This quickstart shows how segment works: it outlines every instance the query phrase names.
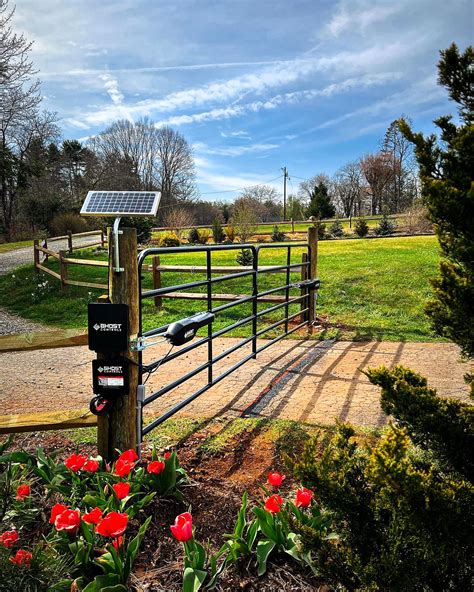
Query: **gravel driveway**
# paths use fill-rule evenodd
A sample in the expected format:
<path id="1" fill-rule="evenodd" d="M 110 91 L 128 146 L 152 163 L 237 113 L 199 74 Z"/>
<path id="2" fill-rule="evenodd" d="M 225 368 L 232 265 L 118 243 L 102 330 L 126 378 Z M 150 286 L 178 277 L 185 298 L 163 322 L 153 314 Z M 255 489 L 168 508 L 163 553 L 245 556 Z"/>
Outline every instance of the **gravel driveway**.
<path id="1" fill-rule="evenodd" d="M 47 327 L 32 322 L 11 314 L 4 309 L 0 307 L 0 335 L 9 335 L 21 333 L 35 332 L 47 330 Z M 0 276 L 8 274 L 18 267 L 33 263 L 33 246 L 20 248 L 4 253 L 0 253 Z M 64 250 L 68 248 L 68 244 L 67 239 L 50 242 L 47 247 L 54 251 Z M 97 242 L 97 236 L 90 236 L 77 239 L 75 246 L 77 248 L 85 247 L 92 243 Z"/>

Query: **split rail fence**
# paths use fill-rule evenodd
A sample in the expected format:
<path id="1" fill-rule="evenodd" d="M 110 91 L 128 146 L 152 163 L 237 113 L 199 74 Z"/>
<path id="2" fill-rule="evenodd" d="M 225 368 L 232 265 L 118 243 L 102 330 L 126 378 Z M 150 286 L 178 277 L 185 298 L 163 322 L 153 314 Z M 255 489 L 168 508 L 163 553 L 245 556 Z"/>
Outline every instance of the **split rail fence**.
<path id="1" fill-rule="evenodd" d="M 106 238 L 105 233 L 101 230 L 95 230 L 86 232 L 74 234 L 70 232 L 66 235 L 45 239 L 40 246 L 40 240 L 34 240 L 34 265 L 36 270 L 41 271 L 55 278 L 60 282 L 61 290 L 65 290 L 68 285 L 105 290 L 109 289 L 107 284 L 73 280 L 68 278 L 68 265 L 77 265 L 99 267 L 108 267 L 108 262 L 106 261 L 73 258 L 68 256 L 73 253 L 74 247 L 74 239 L 97 236 L 98 240 L 94 242 L 90 242 L 80 247 L 105 246 L 106 242 Z M 47 245 L 55 241 L 67 240 L 68 244 L 68 250 L 64 249 L 57 251 L 50 249 Z M 48 261 L 50 257 L 59 261 L 59 273 L 43 265 Z M 43 254 L 43 260 L 40 259 Z"/>
<path id="2" fill-rule="evenodd" d="M 35 269 L 54 277 L 60 282 L 61 290 L 65 291 L 68 285 L 97 289 L 107 291 L 109 285 L 105 283 L 89 282 L 75 280 L 68 278 L 68 266 L 75 265 L 109 268 L 108 261 L 89 259 L 81 259 L 69 257 L 67 251 L 63 250 L 56 252 L 44 246 L 39 246 L 39 241 L 34 241 L 34 253 Z M 162 265 L 159 256 L 155 256 L 150 265 L 143 268 L 152 273 L 153 289 L 158 290 L 164 287 L 163 274 L 168 273 L 175 273 L 206 274 L 208 270 L 207 266 L 181 265 Z M 206 293 L 172 291 L 154 298 L 154 306 L 161 309 L 163 305 L 163 298 L 199 301 L 205 301 L 207 297 Z M 238 274 L 253 270 L 252 266 L 212 266 L 210 270 L 212 274 Z M 239 300 L 242 294 L 217 293 L 212 295 L 212 300 L 224 302 L 231 302 Z M 294 266 L 294 272 L 301 271 L 301 280 L 306 279 L 305 273 L 307 264 L 307 255 L 305 252 L 302 256 L 301 266 Z M 285 296 L 277 295 L 269 295 L 261 298 L 261 302 L 267 302 L 280 303 L 285 301 Z M 59 273 L 43 265 L 49 257 L 56 259 L 59 263 Z M 276 266 L 262 266 L 260 270 L 277 273 L 286 273 L 286 269 Z M 92 232 L 72 236 L 91 236 Z M 40 262 L 41 254 L 45 256 L 43 263 Z M 104 245 L 102 239 L 98 244 Z M 65 237 L 54 237 L 56 239 Z"/>

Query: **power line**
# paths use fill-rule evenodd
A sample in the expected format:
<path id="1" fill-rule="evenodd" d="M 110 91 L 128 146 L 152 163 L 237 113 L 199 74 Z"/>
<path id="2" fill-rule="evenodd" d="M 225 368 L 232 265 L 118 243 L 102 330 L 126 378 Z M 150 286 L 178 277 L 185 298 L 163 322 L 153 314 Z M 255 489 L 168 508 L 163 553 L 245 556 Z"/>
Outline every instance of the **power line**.
<path id="1" fill-rule="evenodd" d="M 297 175 L 292 175 L 292 179 L 293 178 L 301 180 L 306 181 L 310 180 L 308 178 L 304 178 L 296 176 Z"/>
<path id="2" fill-rule="evenodd" d="M 204 195 L 208 195 L 224 193 L 228 193 L 241 191 L 245 189 L 247 187 L 251 186 L 250 184 L 246 186 L 233 189 L 222 190 L 218 191 L 206 192 L 202 192 L 199 194 Z M 269 180 L 258 183 L 259 184 L 265 184 L 270 183 L 279 179 L 284 175 L 279 175 L 279 176 Z"/>

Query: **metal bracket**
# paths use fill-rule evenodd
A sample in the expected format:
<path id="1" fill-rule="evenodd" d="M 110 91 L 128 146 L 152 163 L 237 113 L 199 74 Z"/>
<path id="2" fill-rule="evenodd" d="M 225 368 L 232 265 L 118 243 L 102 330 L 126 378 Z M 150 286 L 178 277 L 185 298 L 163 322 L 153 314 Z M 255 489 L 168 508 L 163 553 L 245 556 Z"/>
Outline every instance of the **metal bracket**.
<path id="1" fill-rule="evenodd" d="M 151 339 L 146 337 L 139 337 L 135 340 L 131 341 L 130 346 L 131 351 L 142 351 L 151 346 L 159 344 L 166 340 L 165 336 L 155 341 L 147 343 L 147 339 Z"/>
<path id="2" fill-rule="evenodd" d="M 114 222 L 113 228 L 114 248 L 114 266 L 113 271 L 117 273 L 123 272 L 124 268 L 120 267 L 119 244 L 119 234 L 122 234 L 122 231 L 119 230 L 119 225 L 122 217 L 117 217 Z"/>

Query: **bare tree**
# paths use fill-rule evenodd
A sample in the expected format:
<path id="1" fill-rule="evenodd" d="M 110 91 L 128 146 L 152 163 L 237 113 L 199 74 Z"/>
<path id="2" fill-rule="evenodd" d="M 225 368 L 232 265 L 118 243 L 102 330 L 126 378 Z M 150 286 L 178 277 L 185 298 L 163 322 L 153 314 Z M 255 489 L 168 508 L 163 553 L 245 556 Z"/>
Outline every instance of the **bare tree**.
<path id="1" fill-rule="evenodd" d="M 235 201 L 231 221 L 237 234 L 242 242 L 246 242 L 256 231 L 260 220 L 257 212 L 255 209 L 255 200 L 242 196 Z"/>
<path id="2" fill-rule="evenodd" d="M 253 202 L 258 217 L 260 221 L 265 222 L 278 221 L 281 217 L 281 199 L 279 193 L 274 187 L 267 185 L 256 185 L 244 189 L 239 196 Z"/>
<path id="3" fill-rule="evenodd" d="M 355 161 L 346 164 L 337 171 L 334 180 L 334 185 L 336 200 L 336 204 L 338 209 L 344 216 L 349 218 L 356 214 L 360 216 L 362 192 L 362 177 L 359 162 Z"/>
<path id="4" fill-rule="evenodd" d="M 382 144 L 382 152 L 388 155 L 392 159 L 393 173 L 393 178 L 389 198 L 389 207 L 391 211 L 396 212 L 402 211 L 413 204 L 417 194 L 417 183 L 418 173 L 413 144 L 407 140 L 400 130 L 399 125 L 399 120 L 396 120 L 391 123 L 386 132 Z"/>
<path id="5" fill-rule="evenodd" d="M 393 181 L 394 175 L 394 164 L 392 158 L 385 153 L 380 152 L 376 154 L 368 154 L 360 161 L 361 170 L 369 186 L 371 197 L 371 215 L 381 213 L 385 199 L 387 189 Z"/>
<path id="6" fill-rule="evenodd" d="M 178 132 L 168 127 L 157 128 L 153 122 L 146 118 L 136 122 L 124 120 L 117 121 L 103 132 L 91 140 L 91 146 L 102 158 L 104 162 L 113 155 L 117 155 L 130 162 L 132 169 L 140 180 L 141 189 L 145 190 L 160 189 L 162 194 L 160 210 L 164 210 L 181 201 L 193 199 L 196 195 L 194 160 L 191 148 L 185 138 Z"/>
<path id="7" fill-rule="evenodd" d="M 26 166 L 26 158 L 32 142 L 39 139 L 45 142 L 55 137 L 59 130 L 54 124 L 55 114 L 48 113 L 40 114 L 39 107 L 41 100 L 39 80 L 31 80 L 36 73 L 29 56 L 32 44 L 24 36 L 13 33 L 12 24 L 14 9 L 9 9 L 7 0 L 0 0 L 0 198 L 3 223 L 9 238 L 13 235 L 20 194 L 28 185 L 28 178 L 32 175 Z"/>
<path id="8" fill-rule="evenodd" d="M 191 200 L 197 196 L 197 191 L 195 183 L 195 171 L 193 154 L 190 146 L 183 135 L 169 127 L 165 126 L 157 129 L 157 146 L 160 165 L 158 172 L 157 180 L 162 193 L 162 199 L 166 203 L 172 203 L 176 201 Z"/>
<path id="9" fill-rule="evenodd" d="M 194 225 L 195 221 L 192 212 L 188 209 L 184 207 L 176 207 L 167 211 L 163 217 L 165 227 L 166 226 L 175 232 L 180 240 L 184 229 L 188 228 Z"/>

